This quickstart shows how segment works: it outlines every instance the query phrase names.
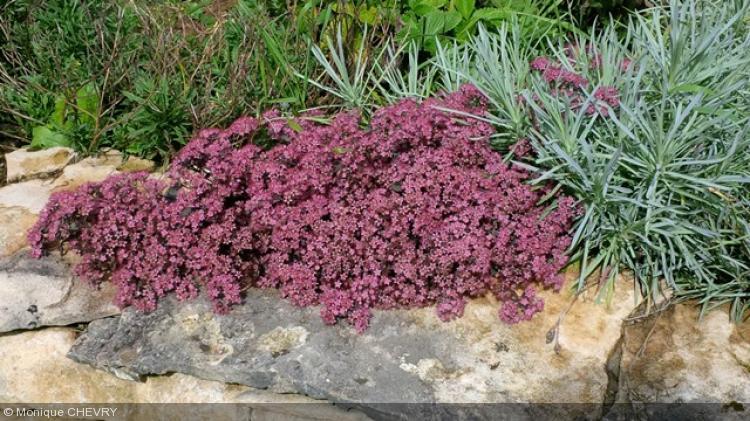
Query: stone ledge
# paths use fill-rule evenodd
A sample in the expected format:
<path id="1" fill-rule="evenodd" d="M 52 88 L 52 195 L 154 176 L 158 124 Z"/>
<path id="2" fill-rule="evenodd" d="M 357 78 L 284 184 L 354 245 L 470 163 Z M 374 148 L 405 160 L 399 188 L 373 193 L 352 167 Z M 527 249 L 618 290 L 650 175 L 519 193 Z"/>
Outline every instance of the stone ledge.
<path id="1" fill-rule="evenodd" d="M 71 274 L 69 265 L 58 257 L 53 256 L 40 259 L 30 258 L 27 252 L 22 251 L 14 255 L 0 260 L 0 300 L 0 333 L 22 329 L 34 329 L 44 326 L 61 326 L 84 322 L 119 314 L 120 310 L 113 304 L 115 289 L 113 285 L 107 283 L 98 289 L 85 284 Z"/>
<path id="2" fill-rule="evenodd" d="M 240 384 L 277 393 L 303 394 L 312 398 L 357 405 L 370 415 L 373 403 L 587 402 L 601 404 L 609 387 L 605 365 L 612 349 L 619 339 L 622 320 L 632 310 L 633 298 L 624 294 L 609 307 L 582 300 L 570 310 L 560 329 L 558 351 L 547 339 L 547 332 L 556 324 L 561 311 L 568 308 L 571 298 L 568 294 L 545 294 L 547 309 L 529 322 L 508 326 L 497 319 L 497 303 L 489 299 L 480 299 L 470 302 L 463 317 L 450 323 L 440 322 L 432 308 L 377 312 L 368 331 L 360 335 L 347 325 L 325 326 L 320 319 L 317 308 L 298 308 L 281 299 L 275 291 L 250 290 L 244 304 L 221 316 L 212 314 L 210 305 L 203 299 L 180 303 L 173 299 L 163 300 L 154 312 L 145 314 L 128 310 L 120 317 L 96 321 L 78 339 L 68 355 L 74 360 L 132 379 L 172 372 L 184 373 L 209 380 Z M 386 418 L 404 414 L 380 414 Z"/>
<path id="3" fill-rule="evenodd" d="M 77 156 L 72 149 L 64 147 L 55 147 L 36 151 L 30 151 L 27 147 L 5 154 L 6 166 L 7 173 L 6 178 L 8 183 L 30 178 L 43 177 L 53 174 L 61 170 Z"/>

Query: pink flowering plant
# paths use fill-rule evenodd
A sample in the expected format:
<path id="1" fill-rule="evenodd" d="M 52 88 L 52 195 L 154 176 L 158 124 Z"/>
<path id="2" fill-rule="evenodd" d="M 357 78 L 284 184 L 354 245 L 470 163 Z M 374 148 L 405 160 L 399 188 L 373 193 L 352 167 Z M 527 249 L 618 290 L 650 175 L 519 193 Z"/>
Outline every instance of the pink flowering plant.
<path id="1" fill-rule="evenodd" d="M 538 74 L 543 82 L 543 89 L 552 97 L 564 103 L 569 113 L 575 113 L 582 109 L 587 116 L 595 116 L 608 117 L 611 110 L 616 110 L 620 104 L 619 89 L 615 86 L 600 84 L 595 87 L 589 77 L 583 72 L 577 72 L 576 68 L 587 68 L 594 73 L 602 66 L 602 55 L 594 51 L 592 44 L 587 44 L 582 47 L 574 44 L 569 44 L 564 49 L 565 53 L 560 59 L 550 58 L 546 56 L 538 56 L 529 63 L 532 73 Z M 632 64 L 631 60 L 623 59 L 620 66 L 625 72 Z M 538 101 L 538 94 L 533 98 L 543 106 L 542 102 Z"/>
<path id="2" fill-rule="evenodd" d="M 502 303 L 497 315 L 508 324 L 528 319 L 544 307 L 537 288 L 560 289 L 563 280 L 558 273 L 567 261 L 565 252 L 570 244 L 569 228 L 578 211 L 572 198 L 555 195 L 550 186 L 533 187 L 526 183 L 533 174 L 507 162 L 487 145 L 493 126 L 477 119 L 462 117 L 440 110 L 448 108 L 479 115 L 486 113 L 486 98 L 469 84 L 454 93 L 418 102 L 408 99 L 375 111 L 368 126 L 363 128 L 357 112 L 341 112 L 325 123 L 304 116 L 290 121 L 271 111 L 260 118 L 241 118 L 226 129 L 203 129 L 175 158 L 164 179 L 142 173 L 117 175 L 70 192 L 55 192 L 29 236 L 35 257 L 56 246 L 81 254 L 75 273 L 94 284 L 110 281 L 117 285 L 117 304 L 151 311 L 167 293 L 186 300 L 203 293 L 220 313 L 241 302 L 243 291 L 250 287 L 274 288 L 297 306 L 321 305 L 321 318 L 330 325 L 344 318 L 360 332 L 367 328 L 372 310 L 435 305 L 441 320 L 461 317 L 467 299 L 491 293 Z M 256 145 L 269 139 L 277 145 L 267 150 Z M 553 195 L 553 204 L 540 205 L 541 198 Z"/>

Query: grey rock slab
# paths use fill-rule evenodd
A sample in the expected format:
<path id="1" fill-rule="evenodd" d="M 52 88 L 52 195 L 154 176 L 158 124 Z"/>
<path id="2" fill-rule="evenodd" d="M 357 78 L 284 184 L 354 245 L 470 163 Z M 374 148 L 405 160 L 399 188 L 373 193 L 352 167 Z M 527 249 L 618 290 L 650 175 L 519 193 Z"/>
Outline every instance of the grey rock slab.
<path id="1" fill-rule="evenodd" d="M 331 404 L 297 395 L 271 393 L 238 385 L 204 380 L 178 373 L 168 376 L 152 376 L 141 382 L 122 380 L 108 373 L 83 364 L 78 364 L 65 356 L 78 336 L 77 330 L 69 327 L 52 327 L 0 335 L 0 405 L 0 411 L 13 404 L 24 403 L 18 407 L 45 409 L 63 409 L 89 407 L 117 408 L 116 416 L 103 419 L 123 421 L 160 420 L 190 420 L 233 421 L 237 420 L 352 421 L 369 421 L 361 413 L 342 410 Z M 45 419 L 45 417 L 20 417 L 17 419 Z"/>
<path id="2" fill-rule="evenodd" d="M 64 326 L 119 314 L 119 309 L 113 305 L 114 289 L 109 284 L 99 289 L 89 286 L 72 275 L 69 264 L 58 257 L 51 256 L 40 259 L 34 259 L 28 256 L 28 251 L 22 251 L 0 260 L 0 332 L 27 329 L 33 329 L 43 326 Z"/>
<path id="3" fill-rule="evenodd" d="M 121 317 L 95 321 L 79 339 L 69 354 L 74 360 L 136 379 L 146 375 L 182 372 L 202 378 L 241 384 L 280 393 L 301 393 L 317 399 L 331 399 L 347 402 L 428 402 L 435 399 L 434 392 L 419 377 L 400 368 L 401 363 L 437 356 L 449 366 L 453 362 L 446 342 L 434 341 L 429 332 L 411 329 L 397 315 L 386 313 L 374 320 L 369 332 L 378 333 L 359 335 L 348 327 L 331 327 L 323 324 L 315 308 L 302 309 L 293 307 L 271 292 L 251 291 L 244 306 L 235 307 L 227 317 L 214 315 L 209 304 L 203 300 L 180 303 L 171 299 L 161 302 L 157 310 L 147 314 L 128 310 Z"/>
<path id="4" fill-rule="evenodd" d="M 468 303 L 463 317 L 450 323 L 440 322 L 432 308 L 376 312 L 367 331 L 361 335 L 345 324 L 325 326 L 320 319 L 318 308 L 296 308 L 273 291 L 250 289 L 244 303 L 224 315 L 215 315 L 204 298 L 181 303 L 171 298 L 161 302 L 156 310 L 147 314 L 127 309 L 120 317 L 93 321 L 68 353 L 71 359 L 114 373 L 119 377 L 140 380 L 147 376 L 178 372 L 209 380 L 240 384 L 277 393 L 292 393 L 354 406 L 376 419 L 397 416 L 441 416 L 440 410 L 457 410 L 467 417 L 477 411 L 491 414 L 499 409 L 495 406 L 434 407 L 428 404 L 436 402 L 457 404 L 533 402 L 577 402 L 599 405 L 604 402 L 609 381 L 604 366 L 620 335 L 622 319 L 632 312 L 633 295 L 618 296 L 608 308 L 582 296 L 570 310 L 571 295 L 544 293 L 547 309 L 528 322 L 510 326 L 498 321 L 498 303 L 487 296 Z M 557 346 L 547 341 L 549 330 L 558 324 L 561 312 L 566 312 L 565 320 L 559 325 Z M 596 417 L 598 408 L 578 407 L 583 417 Z"/>

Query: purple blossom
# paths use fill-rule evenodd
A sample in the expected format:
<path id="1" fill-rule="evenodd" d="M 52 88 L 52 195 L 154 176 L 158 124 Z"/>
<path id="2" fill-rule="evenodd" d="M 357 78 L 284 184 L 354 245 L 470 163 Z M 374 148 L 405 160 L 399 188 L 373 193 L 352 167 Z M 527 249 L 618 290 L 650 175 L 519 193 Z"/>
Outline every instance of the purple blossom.
<path id="1" fill-rule="evenodd" d="M 593 102 L 588 101 L 585 89 L 592 83 L 582 75 L 563 68 L 561 63 L 552 61 L 545 57 L 538 57 L 531 61 L 531 69 L 540 72 L 542 77 L 551 93 L 567 101 L 573 111 L 585 105 L 586 114 L 605 117 L 609 116 L 610 109 L 616 109 L 620 106 L 619 93 L 616 87 L 610 86 L 599 86 L 594 91 Z M 598 69 L 602 64 L 601 54 L 594 54 L 593 48 L 587 46 L 585 50 L 590 57 L 590 66 L 594 69 Z M 574 64 L 580 52 L 579 48 L 569 44 L 565 50 L 568 55 L 569 65 Z M 622 64 L 622 72 L 632 65 L 629 59 L 625 59 Z M 533 98 L 538 102 L 537 97 Z"/>
<path id="2" fill-rule="evenodd" d="M 606 103 L 612 107 L 617 107 L 619 104 L 619 92 L 616 87 L 604 86 L 600 86 L 595 90 L 594 95 L 595 98 Z"/>
<path id="3" fill-rule="evenodd" d="M 543 71 L 548 67 L 550 63 L 549 59 L 545 57 L 539 56 L 541 57 L 537 57 L 531 61 L 530 65 L 533 70 L 539 71 Z"/>

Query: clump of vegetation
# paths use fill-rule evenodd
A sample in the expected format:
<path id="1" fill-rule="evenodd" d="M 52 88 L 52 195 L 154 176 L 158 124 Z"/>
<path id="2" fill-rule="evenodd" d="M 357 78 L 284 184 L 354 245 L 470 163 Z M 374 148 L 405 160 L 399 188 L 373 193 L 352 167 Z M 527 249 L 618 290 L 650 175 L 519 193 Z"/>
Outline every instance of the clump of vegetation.
<path id="1" fill-rule="evenodd" d="M 520 165 L 541 175 L 535 180 L 544 184 L 554 179 L 564 191 L 577 197 L 586 210 L 576 223 L 571 252 L 573 261 L 582 262 L 578 290 L 591 283 L 609 293 L 618 272 L 631 271 L 645 296 L 656 299 L 667 288 L 679 299 L 696 298 L 705 310 L 730 302 L 734 319 L 741 320 L 750 306 L 750 223 L 747 196 L 750 179 L 750 141 L 746 135 L 749 107 L 747 67 L 750 62 L 750 35 L 746 26 L 749 2 L 671 1 L 667 7 L 658 7 L 635 14 L 624 27 L 613 22 L 585 37 L 576 37 L 559 43 L 548 62 L 556 62 L 551 71 L 533 58 L 540 52 L 527 48 L 511 29 L 498 37 L 489 35 L 478 38 L 472 46 L 478 60 L 477 73 L 465 75 L 491 97 L 494 123 L 530 137 L 533 154 Z M 562 72 L 579 74 L 588 82 L 574 95 L 558 82 Z M 497 53 L 508 57 L 503 66 L 492 68 Z"/>
<path id="2" fill-rule="evenodd" d="M 72 192 L 55 193 L 29 236 L 35 256 L 60 244 L 82 255 L 76 272 L 96 284 L 111 279 L 118 287 L 117 303 L 150 310 L 169 292 L 185 300 L 202 291 L 220 312 L 241 301 L 242 291 L 251 286 L 276 288 L 298 306 L 322 305 L 321 316 L 327 324 L 346 318 L 360 332 L 367 328 L 373 308 L 420 307 L 435 304 L 443 321 L 462 316 L 466 299 L 491 293 L 503 303 L 497 315 L 509 324 L 528 319 L 544 306 L 533 285 L 559 289 L 563 278 L 557 273 L 565 265 L 571 220 L 577 212 L 572 199 L 526 185 L 530 173 L 503 162 L 502 156 L 490 150 L 485 140 L 493 128 L 479 120 L 454 117 L 438 109 L 447 107 L 481 115 L 485 104 L 482 95 L 469 86 L 447 97 L 417 103 L 409 99 L 377 111 L 366 129 L 360 127 L 357 113 L 341 113 L 325 125 L 303 118 L 289 121 L 269 112 L 263 119 L 242 118 L 225 130 L 204 130 L 176 156 L 166 180 L 149 179 L 148 174 L 118 175 Z M 280 144 L 266 151 L 255 144 L 266 135 Z M 558 198 L 553 206 L 538 205 L 544 195 Z"/>
<path id="3" fill-rule="evenodd" d="M 292 69 L 305 74 L 312 70 L 313 61 L 309 55 L 309 40 L 291 28 L 294 22 L 271 17 L 263 5 L 251 0 L 232 2 L 126 2 L 67 0 L 40 2 L 19 0 L 3 5 L 0 27 L 4 41 L 0 50 L 0 106 L 4 120 L 2 126 L 4 136 L 30 142 L 32 147 L 69 146 L 92 153 L 103 147 L 115 147 L 128 153 L 166 160 L 185 144 L 195 128 L 226 124 L 244 113 L 257 114 L 273 105 L 291 111 L 307 108 L 317 97 L 309 95 L 306 79 L 297 77 Z"/>
<path id="4" fill-rule="evenodd" d="M 464 42 L 476 34 L 479 24 L 491 28 L 495 28 L 513 19 L 523 32 L 524 37 L 531 41 L 546 36 L 555 36 L 576 29 L 565 17 L 562 6 L 562 0 L 516 0 L 512 1 L 498 0 L 483 1 L 469 0 L 411 0 L 405 3 L 403 18 L 404 26 L 399 35 L 408 42 L 414 42 L 421 48 L 433 53 L 437 52 L 437 44 L 453 40 Z"/>

